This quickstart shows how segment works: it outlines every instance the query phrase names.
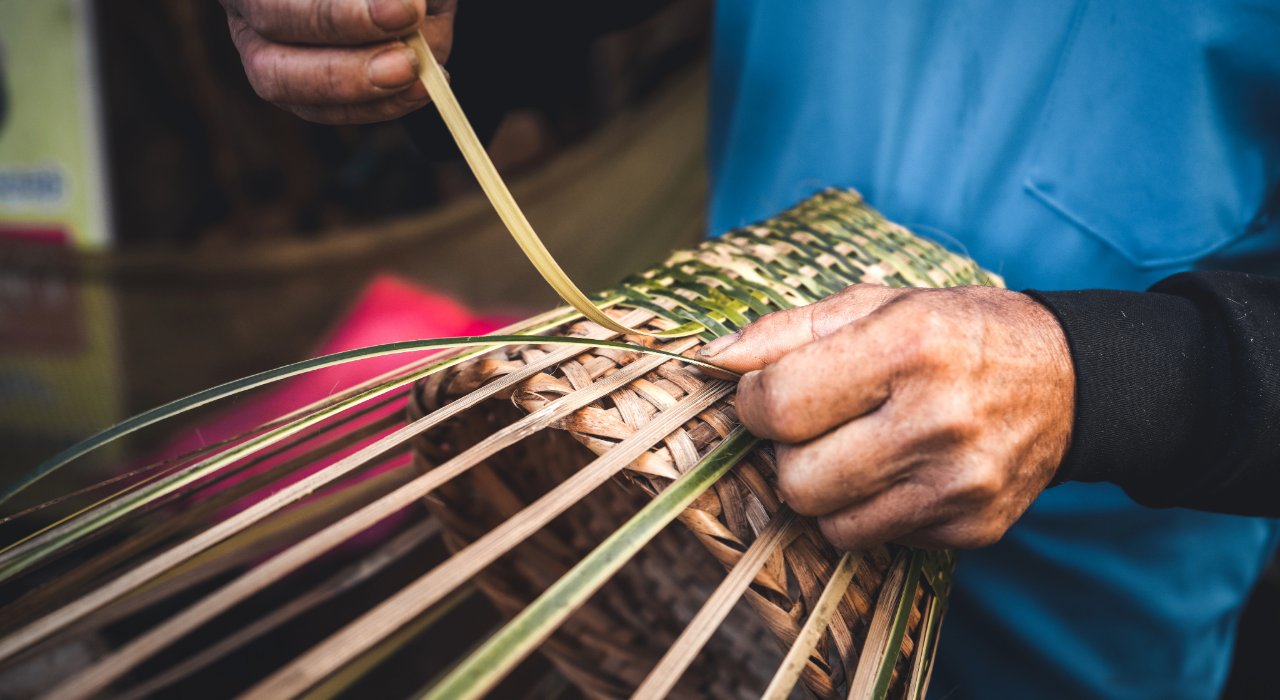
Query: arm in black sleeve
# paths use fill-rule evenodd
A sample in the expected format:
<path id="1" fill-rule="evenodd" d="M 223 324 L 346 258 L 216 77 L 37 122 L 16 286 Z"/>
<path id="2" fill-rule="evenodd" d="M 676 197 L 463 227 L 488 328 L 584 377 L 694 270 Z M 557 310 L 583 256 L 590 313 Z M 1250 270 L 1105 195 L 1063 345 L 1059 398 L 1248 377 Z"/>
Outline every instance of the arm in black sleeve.
<path id="1" fill-rule="evenodd" d="M 1075 367 L 1077 387 L 1076 414 L 1071 448 L 1054 481 L 1109 481 L 1122 487 L 1137 502 L 1154 507 L 1178 506 L 1245 515 L 1280 516 L 1280 279 L 1242 273 L 1189 271 L 1166 278 L 1144 293 L 1104 290 L 1027 293 L 1051 309 L 1065 329 Z"/>

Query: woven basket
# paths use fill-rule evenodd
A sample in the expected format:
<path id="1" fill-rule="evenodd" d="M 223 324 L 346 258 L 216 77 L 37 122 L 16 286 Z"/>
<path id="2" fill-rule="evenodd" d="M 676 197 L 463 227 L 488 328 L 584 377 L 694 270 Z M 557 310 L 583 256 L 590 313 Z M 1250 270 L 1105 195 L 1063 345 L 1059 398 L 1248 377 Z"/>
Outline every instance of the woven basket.
<path id="1" fill-rule="evenodd" d="M 612 316 L 633 327 L 663 330 L 694 320 L 709 330 L 700 337 L 659 344 L 649 337 L 627 336 L 625 342 L 669 349 L 691 358 L 703 341 L 728 334 L 768 312 L 808 304 L 858 282 L 903 286 L 1001 285 L 1000 280 L 966 259 L 885 220 L 853 191 L 829 189 L 771 219 L 672 255 L 667 261 L 597 296 Z M 551 402 L 589 389 L 597 379 L 642 369 L 630 382 L 528 437 L 490 457 L 427 498 L 427 505 L 443 525 L 447 545 L 456 552 L 507 520 L 666 410 L 700 398 L 715 382 L 693 365 L 670 359 L 647 370 L 636 364 L 648 355 L 603 347 L 563 360 L 415 439 L 415 461 L 426 472 Z M 783 507 L 770 448 L 761 445 L 681 514 L 686 530 L 668 529 L 646 547 L 539 649 L 590 698 L 628 698 L 696 613 L 709 592 L 739 560 Z M 883 545 L 865 552 L 826 632 L 801 673 L 803 691 L 814 698 L 924 697 L 955 555 Z M 650 498 L 687 472 L 738 427 L 732 391 L 712 401 L 633 462 L 613 482 L 599 488 L 478 576 L 477 584 L 498 609 L 512 617 L 613 532 Z M 735 609 L 668 697 L 758 698 L 822 593 L 841 557 L 808 518 L 792 524 Z M 415 387 L 408 414 L 415 420 L 545 356 L 558 347 L 528 345 L 505 348 L 428 377 Z M 549 329 L 547 335 L 615 338 L 595 324 L 583 322 Z"/>

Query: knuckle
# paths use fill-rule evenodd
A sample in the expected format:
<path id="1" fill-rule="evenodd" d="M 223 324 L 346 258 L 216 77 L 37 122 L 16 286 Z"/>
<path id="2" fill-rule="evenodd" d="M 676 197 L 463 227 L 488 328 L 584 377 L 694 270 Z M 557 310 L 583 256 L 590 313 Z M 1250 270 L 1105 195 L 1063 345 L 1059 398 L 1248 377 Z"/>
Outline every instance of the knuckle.
<path id="1" fill-rule="evenodd" d="M 777 452 L 778 489 L 784 500 L 793 510 L 802 515 L 820 515 L 819 502 L 809 470 L 805 469 L 802 461 L 792 450 L 780 445 Z"/>
<path id="2" fill-rule="evenodd" d="M 822 514 L 816 510 L 813 492 L 807 479 L 795 469 L 785 470 L 780 468 L 778 477 L 778 488 L 785 502 L 796 512 L 802 515 L 811 516 Z"/>
<path id="3" fill-rule="evenodd" d="M 267 4 L 260 0 L 242 3 L 240 15 L 246 24 L 257 34 L 266 38 L 276 38 L 286 34 L 283 19 L 286 15 L 278 11 L 271 11 Z"/>
<path id="4" fill-rule="evenodd" d="M 746 411 L 743 417 L 744 422 L 755 434 L 788 443 L 798 442 L 799 420 L 788 399 L 784 381 L 779 380 L 771 370 L 764 370 L 755 376 L 755 380 L 747 385 L 744 399 L 750 410 Z"/>
<path id="5" fill-rule="evenodd" d="M 966 549 L 979 549 L 993 545 L 1001 539 L 1007 528 L 997 523 L 988 523 L 984 522 L 964 528 L 950 539 L 949 544 L 955 548 Z"/>
<path id="6" fill-rule="evenodd" d="M 328 43 L 334 41 L 369 39 L 372 33 L 363 3 L 346 0 L 322 0 L 306 3 L 282 2 L 278 0 L 248 0 L 242 3 L 240 14 L 252 29 L 263 37 L 274 41 L 304 43 Z"/>
<path id="7" fill-rule="evenodd" d="M 1007 483 L 1002 471 L 989 464 L 984 468 L 976 470 L 974 477 L 969 486 L 970 495 L 986 502 L 994 501 L 1004 493 Z"/>
<path id="8" fill-rule="evenodd" d="M 907 336 L 915 361 L 930 364 L 934 364 L 945 361 L 950 355 L 952 342 L 950 342 L 952 329 L 950 322 L 941 314 L 934 309 L 925 308 L 919 310 L 912 325 L 913 331 Z"/>
<path id="9" fill-rule="evenodd" d="M 983 459 L 973 461 L 960 468 L 951 489 L 953 498 L 964 503 L 981 506 L 997 501 L 1004 495 L 1008 487 L 1008 479 L 1004 471 L 992 460 Z"/>
<path id="10" fill-rule="evenodd" d="M 842 527 L 838 518 L 818 518 L 818 527 L 824 538 L 834 547 L 842 551 L 852 551 L 869 545 L 878 544 L 873 542 L 866 542 L 864 537 L 860 537 L 848 527 Z"/>
<path id="11" fill-rule="evenodd" d="M 280 57 L 276 52 L 262 46 L 248 46 L 242 52 L 242 60 L 246 73 L 251 85 L 259 96 L 268 101 L 275 102 L 281 101 L 284 96 L 279 77 L 279 65 Z"/>

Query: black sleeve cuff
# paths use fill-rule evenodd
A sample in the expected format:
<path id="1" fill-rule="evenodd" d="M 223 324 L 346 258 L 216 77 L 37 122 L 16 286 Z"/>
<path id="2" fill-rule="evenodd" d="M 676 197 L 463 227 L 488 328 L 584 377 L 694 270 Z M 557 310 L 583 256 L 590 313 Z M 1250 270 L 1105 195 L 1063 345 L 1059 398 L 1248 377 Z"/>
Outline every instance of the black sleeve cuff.
<path id="1" fill-rule="evenodd" d="M 1103 290 L 1048 292 L 1025 291 L 1053 312 L 1060 322 L 1068 340 L 1076 374 L 1076 411 L 1071 448 L 1055 476 L 1054 485 L 1070 481 L 1096 482 L 1107 481 L 1121 485 L 1137 502 L 1156 507 L 1179 505 L 1196 485 L 1197 475 L 1170 473 L 1201 461 L 1194 452 L 1204 447 L 1194 436 L 1212 428 L 1215 414 L 1222 415 L 1208 384 L 1215 374 L 1213 341 L 1207 318 L 1191 299 L 1167 294 Z"/>

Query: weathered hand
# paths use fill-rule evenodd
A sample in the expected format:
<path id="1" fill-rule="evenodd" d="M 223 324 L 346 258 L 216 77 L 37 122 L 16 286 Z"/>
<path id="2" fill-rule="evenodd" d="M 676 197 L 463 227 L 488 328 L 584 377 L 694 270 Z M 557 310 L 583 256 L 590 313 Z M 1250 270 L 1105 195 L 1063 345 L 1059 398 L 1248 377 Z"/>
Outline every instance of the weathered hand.
<path id="1" fill-rule="evenodd" d="M 451 49 L 456 0 L 220 0 L 226 10 L 233 39 L 239 51 L 250 82 L 261 97 L 305 119 L 328 124 L 368 123 L 396 118 L 430 103 L 425 88 L 417 81 L 418 63 L 413 53 L 399 38 L 420 28 L 439 62 L 444 63 Z"/>
<path id="2" fill-rule="evenodd" d="M 818 517 L 823 533 L 837 546 L 851 550 L 887 541 L 929 548 L 986 546 L 998 540 L 1051 480 L 1069 445 L 1074 414 L 1074 371 L 1065 337 L 1053 314 L 1026 295 L 996 288 L 898 289 L 863 284 L 809 306 L 768 314 L 735 335 L 706 345 L 701 358 L 744 375 L 739 387 L 736 404 L 740 419 L 755 435 L 776 441 L 780 488 L 793 510 Z"/>

